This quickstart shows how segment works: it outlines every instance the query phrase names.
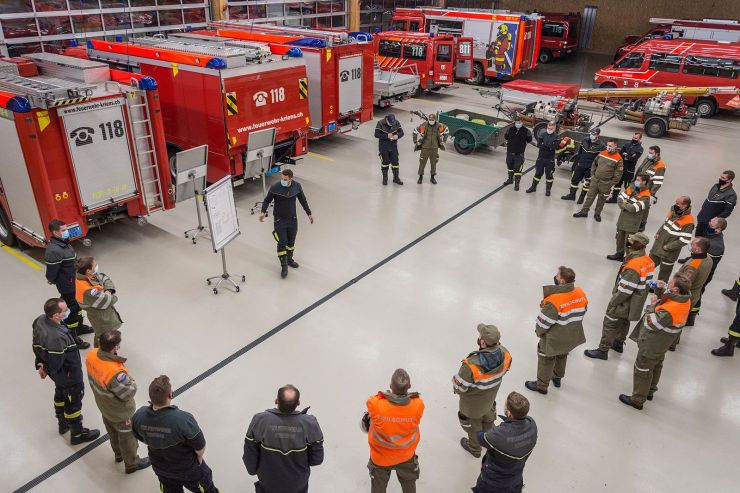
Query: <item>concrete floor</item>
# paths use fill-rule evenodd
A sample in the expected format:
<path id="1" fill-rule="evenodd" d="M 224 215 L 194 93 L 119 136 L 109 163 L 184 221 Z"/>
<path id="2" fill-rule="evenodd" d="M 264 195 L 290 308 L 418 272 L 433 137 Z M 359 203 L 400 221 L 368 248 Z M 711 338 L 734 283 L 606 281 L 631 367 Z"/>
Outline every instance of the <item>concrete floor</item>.
<path id="1" fill-rule="evenodd" d="M 243 437 L 252 414 L 271 407 L 277 387 L 288 382 L 299 386 L 304 402 L 318 418 L 326 437 L 326 462 L 312 471 L 312 492 L 369 491 L 367 439 L 358 426 L 367 396 L 387 387 L 392 370 L 404 366 L 428 405 L 422 424 L 420 492 L 465 492 L 474 484 L 481 465 L 460 449 L 457 404 L 450 381 L 462 358 L 475 348 L 477 322 L 496 323 L 514 360 L 503 382 L 499 400 L 513 389 L 526 394 L 539 427 L 539 442 L 525 469 L 527 492 L 648 492 L 733 491 L 738 487 L 730 465 L 739 452 L 740 400 L 736 382 L 740 360 L 710 356 L 734 314 L 734 305 L 719 293 L 738 276 L 740 231 L 735 213 L 726 234 L 727 254 L 705 296 L 704 308 L 696 326 L 685 331 L 678 352 L 668 354 L 658 394 L 640 413 L 617 402 L 617 395 L 631 391 L 635 343 L 606 362 L 585 359 L 581 350 L 595 346 L 618 265 L 603 258 L 613 251 L 617 207 L 608 204 L 601 223 L 570 217 L 577 207 L 558 198 L 567 191 L 569 173 L 558 170 L 552 197 L 504 189 L 406 249 L 408 245 L 499 186 L 505 180 L 504 149 L 483 149 L 465 158 L 451 148 L 441 154 L 437 186 L 415 183 L 417 156 L 412 152 L 410 110 L 465 109 L 483 111 L 492 103 L 465 86 L 405 102 L 394 109 L 409 136 L 400 142 L 404 186 L 381 187 L 372 122 L 351 134 L 313 143 L 312 154 L 293 170 L 304 187 L 317 221 L 312 227 L 302 216 L 295 256 L 302 266 L 281 281 L 270 224 L 260 224 L 248 209 L 262 194 L 257 182 L 236 189 L 242 234 L 227 249 L 230 270 L 248 275 L 241 293 L 212 294 L 203 279 L 220 272 L 220 260 L 205 240 L 194 246 L 181 235 L 196 222 L 192 202 L 152 217 L 148 227 L 125 221 L 92 233 L 93 247 L 77 246 L 78 254 L 93 254 L 117 285 L 124 326 L 123 356 L 139 385 L 138 404 L 146 404 L 148 383 L 158 374 L 167 373 L 178 388 L 244 347 L 248 350 L 175 398 L 175 404 L 196 415 L 208 441 L 206 459 L 222 492 L 253 490 L 241 460 Z M 70 463 L 80 449 L 57 435 L 53 416 L 51 382 L 39 380 L 31 364 L 30 325 L 46 298 L 56 295 L 33 262 L 41 256 L 39 251 L 21 253 L 25 263 L 3 249 L 0 259 L 6 354 L 0 361 L 1 416 L 0 481 L 4 490 L 17 489 L 64 460 L 67 465 L 32 490 L 61 493 L 86 491 L 125 492 L 155 491 L 157 484 L 151 469 L 126 477 L 106 442 Z M 535 377 L 537 340 L 533 329 L 543 284 L 549 284 L 558 265 L 572 266 L 591 303 L 585 320 L 588 342 L 572 353 L 563 387 L 544 396 L 524 390 L 524 381 Z M 648 232 L 656 232 L 668 207 L 679 194 L 690 194 L 697 208 L 721 171 L 736 166 L 737 116 L 723 115 L 657 141 L 669 166 L 666 181 L 648 224 Z M 578 59 L 542 67 L 533 75 L 548 80 L 579 80 Z M 103 427 L 91 394 L 82 407 L 87 427 Z M 629 123 L 610 122 L 602 134 L 626 138 L 637 128 Z M 405 250 L 387 262 L 377 264 L 401 249 Z M 528 167 L 537 152 L 528 150 Z M 394 481 L 388 491 L 401 491 Z"/>

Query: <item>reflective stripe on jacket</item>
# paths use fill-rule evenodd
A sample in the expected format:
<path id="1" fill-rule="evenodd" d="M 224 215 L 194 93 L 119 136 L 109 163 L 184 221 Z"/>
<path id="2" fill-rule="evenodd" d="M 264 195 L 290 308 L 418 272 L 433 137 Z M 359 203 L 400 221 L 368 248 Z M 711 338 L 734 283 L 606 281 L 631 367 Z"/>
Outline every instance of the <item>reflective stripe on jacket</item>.
<path id="1" fill-rule="evenodd" d="M 646 188 L 634 193 L 633 187 L 629 186 L 623 191 L 619 193 L 618 200 L 618 205 L 621 210 L 617 224 L 617 229 L 633 233 L 638 231 L 642 220 L 644 211 L 648 208 L 651 195 L 650 191 Z"/>
<path id="2" fill-rule="evenodd" d="M 676 261 L 682 248 L 690 243 L 695 224 L 695 218 L 691 213 L 689 208 L 680 216 L 675 214 L 672 208 L 667 212 L 667 218 L 664 223 L 658 231 L 650 253 L 665 260 L 669 263 Z"/>
<path id="3" fill-rule="evenodd" d="M 650 190 L 651 194 L 655 195 L 659 189 L 663 184 L 666 167 L 664 162 L 660 159 L 656 161 L 647 158 L 645 158 L 637 170 L 635 176 L 642 174 L 646 174 L 650 177 L 648 187 Z"/>
<path id="4" fill-rule="evenodd" d="M 662 357 L 674 342 L 688 319 L 691 303 L 689 295 L 671 295 L 671 296 L 647 308 L 646 313 L 630 335 L 630 339 L 637 341 L 639 352 L 647 358 L 655 359 Z"/>
<path id="5" fill-rule="evenodd" d="M 583 290 L 572 283 L 562 285 L 546 286 L 543 289 L 545 297 L 541 303 L 541 309 L 536 321 L 535 331 L 541 339 L 539 349 L 541 354 L 548 357 L 566 354 L 579 345 L 585 342 L 585 335 L 583 329 L 583 319 L 587 310 L 588 300 Z"/>
<path id="6" fill-rule="evenodd" d="M 367 408 L 371 419 L 368 434 L 368 440 L 370 447 L 370 458 L 375 465 L 382 466 L 390 466 L 402 463 L 413 457 L 420 438 L 419 424 L 424 410 L 424 403 L 417 393 L 406 396 L 398 396 L 388 393 L 380 392 L 367 400 Z"/>
<path id="7" fill-rule="evenodd" d="M 134 397 L 137 389 L 136 383 L 129 375 L 124 363 L 126 359 L 114 354 L 95 348 L 88 353 L 85 360 L 89 383 L 101 414 L 111 422 L 122 422 L 130 419 L 136 410 Z"/>
<path id="8" fill-rule="evenodd" d="M 635 254 L 631 254 L 621 268 L 614 287 L 612 297 L 607 307 L 606 316 L 611 319 L 637 320 L 641 318 L 643 307 L 648 295 L 647 283 L 652 280 L 655 267 L 653 260 L 642 250 Z"/>

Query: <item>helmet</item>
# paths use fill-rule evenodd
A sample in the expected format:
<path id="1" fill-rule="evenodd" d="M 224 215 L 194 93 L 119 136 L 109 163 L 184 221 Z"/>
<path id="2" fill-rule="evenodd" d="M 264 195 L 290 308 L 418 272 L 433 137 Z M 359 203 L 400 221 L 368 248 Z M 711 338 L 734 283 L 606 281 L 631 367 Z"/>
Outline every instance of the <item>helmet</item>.
<path id="1" fill-rule="evenodd" d="M 573 140 L 569 137 L 565 137 L 561 139 L 559 146 L 560 150 L 568 147 L 572 145 L 574 145 Z"/>
<path id="2" fill-rule="evenodd" d="M 499 27 L 499 33 L 503 34 L 507 34 L 508 32 L 508 26 L 505 24 L 501 24 Z"/>

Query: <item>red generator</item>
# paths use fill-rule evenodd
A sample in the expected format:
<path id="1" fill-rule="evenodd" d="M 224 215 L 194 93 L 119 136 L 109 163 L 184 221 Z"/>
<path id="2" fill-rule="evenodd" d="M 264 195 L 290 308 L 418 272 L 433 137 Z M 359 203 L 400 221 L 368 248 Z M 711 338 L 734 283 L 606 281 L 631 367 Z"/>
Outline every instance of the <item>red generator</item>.
<path id="1" fill-rule="evenodd" d="M 345 133 L 358 128 L 360 124 L 371 120 L 373 111 L 374 57 L 372 44 L 358 42 L 343 31 L 321 30 L 287 26 L 269 26 L 249 23 L 245 21 L 219 21 L 208 24 L 212 30 L 198 32 L 244 41 L 268 43 L 274 54 L 283 54 L 297 47 L 302 51 L 308 78 L 309 103 L 311 119 L 310 138 L 319 138 L 336 133 Z"/>
<path id="2" fill-rule="evenodd" d="M 0 139 L 4 161 L 0 167 L 0 241 L 11 246 L 17 239 L 30 246 L 43 247 L 50 238 L 47 227 L 52 218 L 66 222 L 72 239 L 85 238 L 90 228 L 124 217 L 137 217 L 143 222 L 153 212 L 173 208 L 175 203 L 169 171 L 159 95 L 156 82 L 151 78 L 111 69 L 106 64 L 55 54 L 39 53 L 0 62 Z M 26 74 L 37 74 L 32 76 L 20 76 L 18 67 Z"/>
<path id="3" fill-rule="evenodd" d="M 452 85 L 455 79 L 470 79 L 473 74 L 473 38 L 456 38 L 449 34 L 436 35 L 427 33 L 386 31 L 374 35 L 375 48 L 378 63 L 381 69 L 392 69 L 414 65 L 416 70 L 420 77 L 420 89 L 425 90 L 437 90 L 443 87 Z"/>
<path id="4" fill-rule="evenodd" d="M 235 186 L 261 176 L 262 168 L 253 164 L 246 165 L 247 148 L 250 132 L 275 127 L 274 165 L 295 164 L 295 158 L 307 153 L 307 137 L 310 120 L 309 114 L 306 70 L 302 57 L 277 57 L 258 49 L 231 47 L 216 47 L 156 38 L 137 38 L 128 43 L 89 40 L 87 54 L 92 59 L 132 69 L 155 79 L 159 85 L 166 139 L 172 167 L 176 152 L 208 143 L 208 160 L 207 181 L 213 183 L 226 176 L 233 176 Z M 299 49 L 292 54 L 301 55 Z"/>

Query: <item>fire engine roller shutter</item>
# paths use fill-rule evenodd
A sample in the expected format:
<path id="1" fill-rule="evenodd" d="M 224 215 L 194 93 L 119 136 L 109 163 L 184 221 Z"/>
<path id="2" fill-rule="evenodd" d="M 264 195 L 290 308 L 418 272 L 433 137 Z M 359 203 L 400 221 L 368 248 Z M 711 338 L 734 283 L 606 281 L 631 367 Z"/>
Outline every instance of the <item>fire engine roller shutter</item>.
<path id="1" fill-rule="evenodd" d="M 363 74 L 362 65 L 362 55 L 350 56 L 339 59 L 339 77 L 340 81 L 339 88 L 339 114 L 342 116 L 360 111 L 362 107 L 362 78 Z"/>
<path id="2" fill-rule="evenodd" d="M 83 209 L 87 211 L 137 195 L 137 187 L 134 171 L 134 162 L 131 155 L 128 134 L 127 122 L 124 115 L 124 102 L 122 98 L 100 100 L 59 108 L 57 111 L 63 122 L 69 151 L 71 156 Z"/>
<path id="3" fill-rule="evenodd" d="M 326 122 L 324 122 L 323 115 L 322 86 L 321 54 L 317 52 L 304 51 L 304 58 L 306 61 L 306 71 L 308 80 L 309 102 L 309 108 L 311 127 L 316 128 L 322 128 Z"/>

